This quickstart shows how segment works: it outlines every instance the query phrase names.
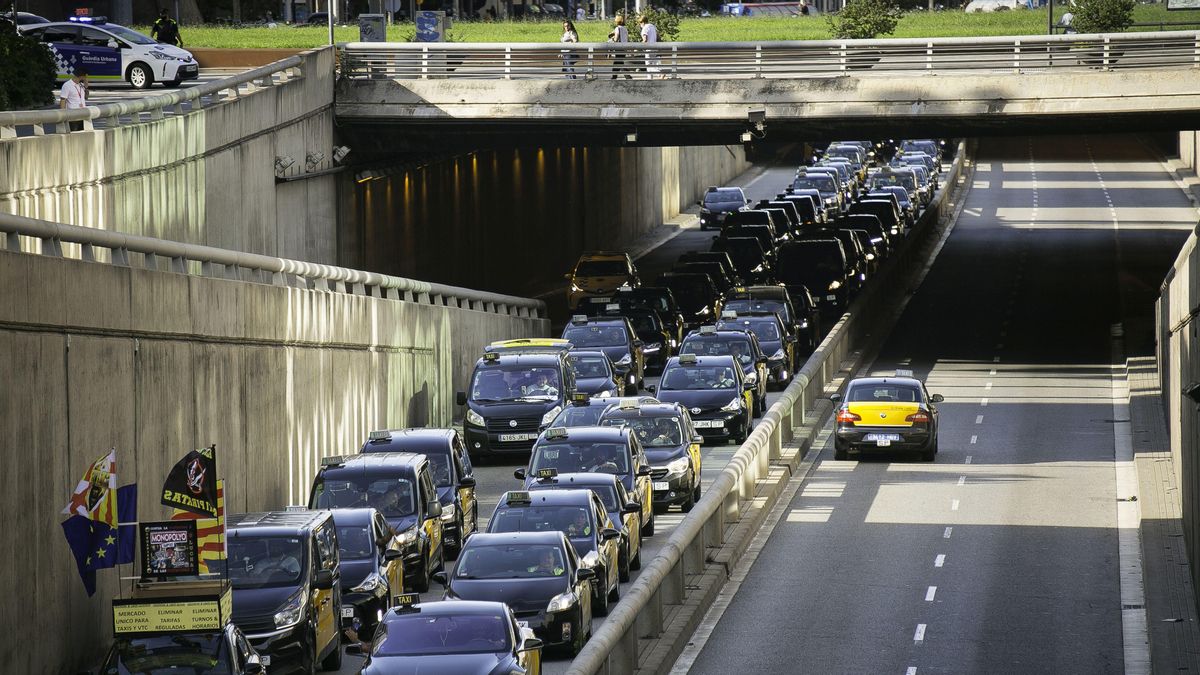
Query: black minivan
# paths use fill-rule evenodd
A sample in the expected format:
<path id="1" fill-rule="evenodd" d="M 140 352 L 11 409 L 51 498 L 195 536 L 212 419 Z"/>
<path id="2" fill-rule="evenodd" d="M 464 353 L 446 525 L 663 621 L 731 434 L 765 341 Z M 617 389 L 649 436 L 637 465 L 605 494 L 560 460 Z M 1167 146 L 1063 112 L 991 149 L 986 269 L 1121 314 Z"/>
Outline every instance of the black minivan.
<path id="1" fill-rule="evenodd" d="M 839 313 L 845 308 L 848 298 L 848 266 L 845 252 L 840 241 L 831 237 L 827 239 L 812 239 L 789 242 L 779 248 L 776 278 L 786 286 L 793 295 L 801 291 L 797 287 L 810 289 L 823 315 L 828 317 Z"/>

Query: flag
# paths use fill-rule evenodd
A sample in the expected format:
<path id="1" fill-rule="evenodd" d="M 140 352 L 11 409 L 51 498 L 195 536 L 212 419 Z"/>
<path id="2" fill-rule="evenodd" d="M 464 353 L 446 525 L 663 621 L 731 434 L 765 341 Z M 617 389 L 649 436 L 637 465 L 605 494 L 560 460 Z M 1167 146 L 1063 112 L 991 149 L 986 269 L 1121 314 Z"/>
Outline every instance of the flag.
<path id="1" fill-rule="evenodd" d="M 63 513 L 77 515 L 89 520 L 105 522 L 110 528 L 117 528 L 115 448 L 91 465 L 77 485 Z"/>
<path id="2" fill-rule="evenodd" d="M 217 518 L 217 485 L 215 446 L 191 451 L 172 468 L 163 486 L 161 504 L 194 514 L 193 518 Z"/>
<path id="3" fill-rule="evenodd" d="M 171 516 L 171 520 L 177 520 L 196 519 L 199 571 L 200 574 L 215 573 L 220 573 L 223 569 L 222 561 L 226 560 L 225 539 L 225 517 L 224 480 L 217 480 L 217 519 L 197 519 L 193 513 L 180 509 L 176 509 Z"/>
<path id="4" fill-rule="evenodd" d="M 62 523 L 62 528 L 77 565 L 78 571 L 90 598 L 95 592 L 97 570 L 133 562 L 136 549 L 137 489 L 136 483 L 119 488 L 112 496 L 115 503 L 115 514 L 120 523 L 116 528 L 101 520 L 91 519 L 75 513 Z"/>

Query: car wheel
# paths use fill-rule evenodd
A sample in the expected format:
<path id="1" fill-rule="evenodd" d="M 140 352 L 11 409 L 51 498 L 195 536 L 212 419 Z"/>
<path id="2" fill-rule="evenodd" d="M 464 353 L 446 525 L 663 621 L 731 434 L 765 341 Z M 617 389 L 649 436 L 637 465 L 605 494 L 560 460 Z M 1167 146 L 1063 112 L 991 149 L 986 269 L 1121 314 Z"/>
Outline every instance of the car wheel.
<path id="1" fill-rule="evenodd" d="M 456 521 L 456 525 L 458 534 L 458 543 L 452 547 L 448 547 L 448 551 L 444 554 L 445 558 L 452 560 L 456 560 L 462 548 L 465 529 L 464 528 L 464 523 L 460 515 Z"/>
<path id="2" fill-rule="evenodd" d="M 755 402 L 755 406 L 754 417 L 760 417 L 764 414 L 766 409 L 765 400 L 765 393 L 761 396 L 757 396 Z"/>
<path id="3" fill-rule="evenodd" d="M 622 582 L 626 582 L 630 581 L 631 576 L 630 572 L 631 568 L 631 562 L 629 556 L 629 546 L 627 543 L 619 558 L 618 570 L 619 576 L 619 580 Z"/>
<path id="4" fill-rule="evenodd" d="M 638 550 L 636 554 L 629 560 L 629 568 L 632 570 L 640 570 L 642 565 L 641 558 L 641 547 L 639 542 Z"/>
<path id="5" fill-rule="evenodd" d="M 921 458 L 923 461 L 930 462 L 935 461 L 938 450 L 938 446 L 936 438 L 931 441 L 931 442 L 927 448 L 922 451 Z"/>
<path id="6" fill-rule="evenodd" d="M 135 89 L 145 89 L 153 85 L 154 79 L 152 72 L 148 66 L 142 63 L 134 63 L 128 69 L 126 78 Z"/>
<path id="7" fill-rule="evenodd" d="M 612 603 L 618 602 L 621 596 L 619 583 L 615 584 L 608 594 L 606 603 L 606 607 Z"/>
<path id="8" fill-rule="evenodd" d="M 593 614 L 599 616 L 607 616 L 609 609 L 609 592 L 605 589 L 601 589 L 597 592 L 593 591 Z M 597 585 L 593 587 L 598 589 L 602 581 L 601 574 L 607 580 L 607 571 L 597 571 L 597 578 L 592 581 Z"/>
<path id="9" fill-rule="evenodd" d="M 844 445 L 835 439 L 835 459 L 840 461 L 848 459 L 848 448 Z"/>
<path id="10" fill-rule="evenodd" d="M 317 648 L 315 631 L 310 630 L 308 633 L 308 644 L 300 658 L 299 667 L 302 673 L 311 673 L 315 672 L 317 661 Z"/>
<path id="11" fill-rule="evenodd" d="M 642 536 L 653 536 L 655 531 L 655 525 L 656 519 L 653 513 L 648 523 L 644 524 L 641 529 Z"/>

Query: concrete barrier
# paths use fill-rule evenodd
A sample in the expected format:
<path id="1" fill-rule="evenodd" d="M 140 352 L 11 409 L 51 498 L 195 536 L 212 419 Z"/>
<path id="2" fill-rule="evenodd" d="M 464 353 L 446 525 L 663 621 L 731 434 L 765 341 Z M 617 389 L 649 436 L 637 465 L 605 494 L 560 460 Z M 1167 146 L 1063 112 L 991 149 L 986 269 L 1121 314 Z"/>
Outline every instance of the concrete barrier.
<path id="1" fill-rule="evenodd" d="M 867 347 L 882 339 L 901 312 L 904 298 L 919 284 L 952 224 L 949 214 L 949 193 L 957 184 L 967 153 L 961 145 L 943 188 L 914 229 L 863 294 L 849 308 L 774 405 L 768 411 L 690 513 L 676 527 L 656 557 L 648 563 L 598 631 L 572 663 L 569 675 L 660 673 L 669 669 L 726 579 L 811 444 L 830 409 L 827 387 L 860 364 Z"/>

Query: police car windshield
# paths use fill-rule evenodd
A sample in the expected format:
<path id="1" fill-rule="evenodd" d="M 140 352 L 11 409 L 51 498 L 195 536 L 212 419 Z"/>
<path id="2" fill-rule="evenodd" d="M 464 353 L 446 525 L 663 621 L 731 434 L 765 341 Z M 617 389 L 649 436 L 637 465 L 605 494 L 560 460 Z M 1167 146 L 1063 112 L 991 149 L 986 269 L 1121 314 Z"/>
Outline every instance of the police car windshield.
<path id="1" fill-rule="evenodd" d="M 628 427 L 635 432 L 644 447 L 674 447 L 680 445 L 682 441 L 682 434 L 678 417 L 619 417 L 605 419 L 600 422 L 602 426 Z"/>
<path id="2" fill-rule="evenodd" d="M 104 30 L 117 36 L 124 40 L 137 45 L 153 45 L 158 43 L 155 40 L 143 34 L 125 27 L 113 24 L 107 24 L 103 26 Z"/>
<path id="3" fill-rule="evenodd" d="M 548 532 L 561 531 L 571 538 L 579 538 L 590 536 L 592 532 L 592 526 L 586 509 L 576 506 L 559 506 L 541 505 L 523 506 L 519 505 L 509 506 L 500 506 L 493 515 L 487 531 L 496 533 L 517 532 Z"/>
<path id="4" fill-rule="evenodd" d="M 488 402 L 526 400 L 554 400 L 558 398 L 560 389 L 560 380 L 558 370 L 550 367 L 531 367 L 527 365 L 510 364 L 478 369 L 474 375 L 471 387 L 471 399 L 478 402 Z"/>
<path id="5" fill-rule="evenodd" d="M 186 672 L 190 675 L 228 675 L 231 671 L 227 642 L 222 633 L 189 633 L 116 640 L 112 655 L 101 672 L 122 673 Z"/>
<path id="6" fill-rule="evenodd" d="M 913 403 L 920 401 L 920 395 L 916 388 L 909 386 L 890 383 L 884 384 L 860 385 L 853 387 L 847 396 L 847 402 L 863 402 L 876 403 L 899 402 Z"/>
<path id="7" fill-rule="evenodd" d="M 622 260 L 589 260 L 578 263 L 574 275 L 580 277 L 628 276 L 629 271 L 626 262 Z"/>
<path id="8" fill-rule="evenodd" d="M 468 547 L 461 555 L 455 567 L 454 578 L 459 579 L 490 579 L 559 577 L 565 575 L 565 563 L 562 550 L 555 546 L 522 544 L 520 545 L 507 545 Z"/>
<path id="9" fill-rule="evenodd" d="M 314 489 L 315 498 L 310 506 L 316 509 L 361 508 L 372 507 L 379 511 L 385 518 L 392 519 L 412 515 L 416 510 L 413 485 L 407 478 L 374 476 L 370 477 L 346 478 L 326 476 L 318 481 Z"/>
<path id="10" fill-rule="evenodd" d="M 737 385 L 733 369 L 727 366 L 706 366 L 702 365 L 690 366 L 677 365 L 667 370 L 663 376 L 661 390 L 674 390 L 735 389 Z"/>
<path id="11" fill-rule="evenodd" d="M 695 354 L 703 356 L 723 356 L 727 355 L 734 356 L 743 364 L 749 363 L 752 359 L 750 352 L 750 344 L 748 339 L 742 338 L 708 337 L 688 337 L 681 349 L 681 354 Z"/>
<path id="12" fill-rule="evenodd" d="M 624 346 L 629 341 L 623 326 L 613 325 L 611 326 L 570 326 L 564 331 L 563 338 L 580 347 L 591 347 Z"/>
<path id="13" fill-rule="evenodd" d="M 567 407 L 558 414 L 549 427 L 560 428 L 586 426 L 594 426 L 607 406 L 599 404 L 590 404 L 592 405 Z"/>
<path id="14" fill-rule="evenodd" d="M 555 443 L 540 446 L 535 449 L 530 473 L 534 475 L 541 469 L 554 468 L 560 473 L 604 473 L 618 475 L 628 473 L 630 452 L 624 444 L 614 443 Z"/>
<path id="15" fill-rule="evenodd" d="M 607 361 L 607 357 L 601 356 L 572 356 L 570 359 L 571 366 L 577 378 L 596 378 L 607 377 L 609 373 Z"/>
<path id="16" fill-rule="evenodd" d="M 340 558 L 344 560 L 363 560 L 373 558 L 376 554 L 376 548 L 371 538 L 371 526 L 340 526 L 336 528 Z"/>
<path id="17" fill-rule="evenodd" d="M 372 657 L 439 655 L 477 653 L 492 653 L 509 652 L 511 648 L 507 618 L 501 615 L 474 614 L 453 616 L 425 616 L 415 613 L 391 617 L 379 627 L 382 637 L 376 637 Z"/>
<path id="18" fill-rule="evenodd" d="M 263 536 L 236 533 L 228 538 L 228 574 L 235 589 L 245 589 L 294 586 L 299 583 L 304 569 L 305 551 L 301 538 L 285 536 Z"/>

